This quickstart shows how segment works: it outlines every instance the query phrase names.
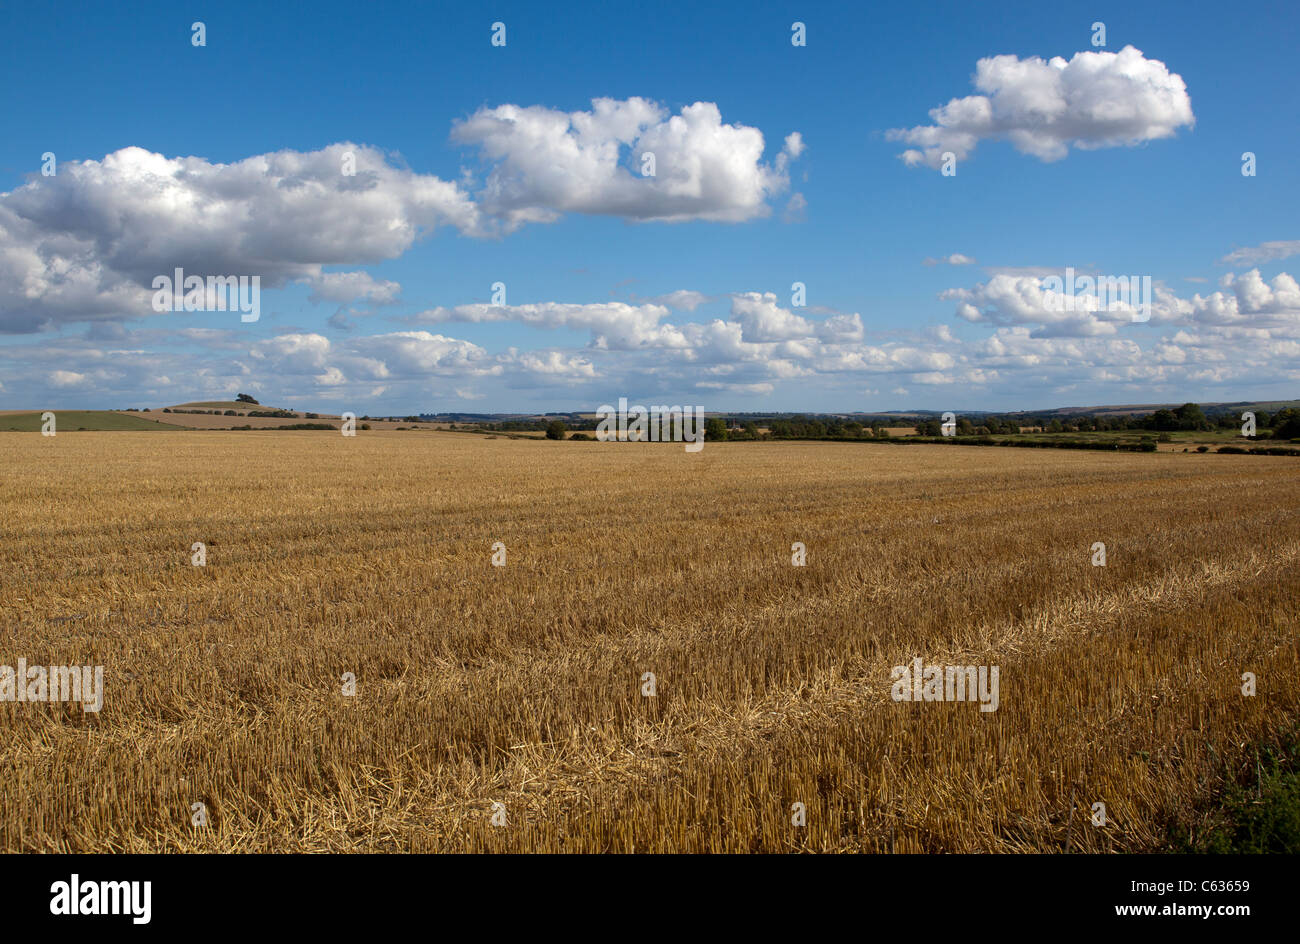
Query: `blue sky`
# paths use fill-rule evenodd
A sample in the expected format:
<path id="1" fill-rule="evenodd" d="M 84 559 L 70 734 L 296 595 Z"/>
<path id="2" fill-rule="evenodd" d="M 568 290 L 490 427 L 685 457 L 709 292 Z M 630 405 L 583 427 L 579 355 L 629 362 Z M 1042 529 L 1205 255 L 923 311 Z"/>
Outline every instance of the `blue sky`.
<path id="1" fill-rule="evenodd" d="M 1210 3 L 928 5 L 890 10 L 803 2 L 775 4 L 404 4 L 316 4 L 310 9 L 242 4 L 10 5 L 1 11 L 7 134 L 0 136 L 0 402 L 7 408 L 92 408 L 158 405 L 251 392 L 265 402 L 371 413 L 591 409 L 620 397 L 700 404 L 711 410 L 1014 409 L 1076 404 L 1297 397 L 1300 303 L 1291 274 L 1299 265 L 1297 8 L 1283 3 L 1240 5 L 1229 17 Z M 150 284 L 175 264 L 202 275 L 260 276 L 261 318 L 246 325 L 232 312 L 155 312 Z M 1148 322 L 1113 312 L 1053 313 L 1042 280 L 1069 267 L 1095 275 L 1150 275 L 1156 293 Z M 899 156 L 928 142 L 957 155 L 955 176 Z M 349 147 L 359 160 L 361 185 L 336 170 Z M 656 151 L 657 178 L 641 177 L 637 155 Z M 956 98 L 967 102 L 946 121 L 930 114 Z M 192 22 L 205 23 L 206 47 L 191 45 Z M 793 22 L 806 24 L 807 46 L 791 45 Z M 1256 154 L 1256 177 L 1241 174 L 1244 151 Z M 492 23 L 505 23 L 506 46 L 492 46 Z M 793 282 L 806 285 L 806 307 L 792 303 Z M 57 156 L 54 176 L 41 176 L 44 153 Z M 1096 21 L 1105 23 L 1106 46 L 1092 45 Z M 506 285 L 505 305 L 491 305 L 495 282 Z M 991 85 L 972 84 L 982 59 Z"/>

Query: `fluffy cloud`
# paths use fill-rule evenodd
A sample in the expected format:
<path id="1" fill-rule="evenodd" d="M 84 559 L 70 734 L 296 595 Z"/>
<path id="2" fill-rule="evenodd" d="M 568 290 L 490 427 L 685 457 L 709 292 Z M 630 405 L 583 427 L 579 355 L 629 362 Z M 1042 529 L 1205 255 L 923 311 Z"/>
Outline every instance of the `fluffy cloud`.
<path id="1" fill-rule="evenodd" d="M 1198 293 L 1189 299 L 1179 297 L 1162 284 L 1152 282 L 1149 297 L 1142 287 L 1112 295 L 1098 281 L 1094 290 L 1086 288 L 1071 297 L 1068 286 L 1049 284 L 1044 276 L 1000 273 L 973 287 L 945 290 L 939 297 L 957 301 L 955 314 L 966 321 L 1002 326 L 1034 326 L 1034 338 L 1117 336 L 1122 325 L 1148 321 L 1154 325 L 1177 325 L 1248 329 L 1260 337 L 1300 337 L 1300 286 L 1292 276 L 1284 272 L 1266 282 L 1256 268 L 1240 275 L 1229 273 L 1220 280 L 1221 290 L 1204 297 Z M 1057 272 L 1057 280 L 1065 282 L 1064 276 Z"/>
<path id="2" fill-rule="evenodd" d="M 85 374 L 63 370 L 57 370 L 49 373 L 49 381 L 55 387 L 72 387 L 84 385 L 88 379 Z"/>
<path id="3" fill-rule="evenodd" d="M 929 257 L 923 260 L 923 264 L 927 266 L 934 266 L 942 264 L 957 266 L 975 264 L 976 260 L 973 258 L 960 253 L 954 253 L 947 256 L 941 257 L 937 259 Z"/>
<path id="4" fill-rule="evenodd" d="M 701 305 L 710 301 L 710 297 L 702 293 L 690 290 L 678 290 L 668 294 L 647 300 L 651 302 L 664 305 L 674 309 L 693 312 Z"/>
<path id="5" fill-rule="evenodd" d="M 810 337 L 814 332 L 813 323 L 778 305 L 774 294 L 744 293 L 732 297 L 732 320 L 738 322 L 742 329 L 742 340 L 751 343 L 785 340 Z"/>
<path id="6" fill-rule="evenodd" d="M 502 369 L 499 363 L 481 347 L 470 342 L 424 331 L 407 331 L 352 339 L 343 349 L 342 356 L 358 375 L 377 380 L 401 377 L 440 375 L 462 377 L 473 377 L 500 374 Z"/>
<path id="7" fill-rule="evenodd" d="M 1040 277 L 996 274 L 987 282 L 970 289 L 960 288 L 944 291 L 939 297 L 958 302 L 956 314 L 967 321 L 1002 325 L 1033 324 L 1041 326 L 1037 336 L 1091 336 L 1116 334 L 1120 325 L 1133 322 L 1138 313 L 1126 298 L 1113 307 L 1096 292 L 1071 293 L 1063 284 L 1060 291 Z"/>
<path id="8" fill-rule="evenodd" d="M 365 283 L 363 274 L 322 274 L 322 265 L 373 262 L 401 255 L 422 235 L 443 224 L 470 233 L 482 232 L 482 220 L 471 199 L 456 185 L 389 165 L 379 151 L 350 144 L 338 144 L 311 153 L 284 151 L 252 157 L 233 164 L 216 164 L 197 157 L 169 158 L 131 146 L 97 161 L 63 161 L 55 177 L 39 177 L 0 198 L 0 331 L 34 331 L 63 322 L 151 315 L 151 279 L 180 267 L 189 275 L 256 275 L 270 289 L 294 280 L 308 280 L 325 299 L 339 293 L 349 281 L 368 294 L 390 292 L 392 283 Z M 341 173 L 346 156 L 356 158 L 355 176 Z"/>
<path id="9" fill-rule="evenodd" d="M 450 322 L 476 323 L 509 321 L 546 329 L 563 328 L 590 331 L 594 347 L 613 350 L 627 350 L 642 347 L 670 347 L 685 346 L 686 340 L 672 325 L 661 326 L 659 322 L 669 314 L 667 306 L 651 303 L 632 305 L 620 302 L 577 304 L 547 302 L 543 303 L 506 306 L 475 304 L 433 309 L 414 315 L 408 320 L 417 324 L 430 324 Z"/>
<path id="10" fill-rule="evenodd" d="M 780 306 L 774 293 L 738 293 L 731 296 L 731 324 L 716 320 L 710 324 L 688 323 L 677 325 L 665 321 L 669 314 L 669 306 L 655 301 L 635 305 L 619 302 L 579 304 L 553 302 L 502 306 L 475 304 L 431 309 L 401 320 L 413 324 L 512 322 L 544 329 L 567 329 L 589 331 L 591 348 L 610 351 L 682 349 L 721 346 L 738 353 L 743 347 L 756 351 L 759 346 L 775 342 L 792 343 L 814 339 L 833 344 L 862 339 L 863 324 L 858 313 L 833 315 L 819 321 L 810 320 Z M 697 292 L 681 290 L 662 297 L 680 309 L 692 311 L 709 299 Z"/>
<path id="11" fill-rule="evenodd" d="M 1198 294 L 1178 308 L 1184 321 L 1217 326 L 1244 326 L 1266 332 L 1271 336 L 1292 337 L 1300 335 L 1300 287 L 1294 277 L 1283 271 L 1270 281 L 1264 280 L 1256 268 L 1241 275 L 1227 274 L 1219 281 L 1222 289 L 1203 298 Z"/>
<path id="12" fill-rule="evenodd" d="M 965 402 L 1015 390 L 1026 391 L 1103 391 L 1098 402 L 1167 399 L 1183 388 L 1208 397 L 1217 386 L 1274 384 L 1282 388 L 1300 381 L 1300 286 L 1286 273 L 1267 281 L 1253 270 L 1224 278 L 1218 292 L 1188 299 L 1163 293 L 1149 326 L 1130 335 L 1077 324 L 1044 322 L 1043 288 L 1033 276 L 998 276 L 958 296 L 958 323 L 990 326 L 983 338 L 945 325 L 880 341 L 866 339 L 858 313 L 813 318 L 782 307 L 772 293 L 744 292 L 731 295 L 729 317 L 671 324 L 664 305 L 542 303 L 516 306 L 462 306 L 425 312 L 425 320 L 470 324 L 511 320 L 543 330 L 582 329 L 591 335 L 585 346 L 491 352 L 468 340 L 421 329 L 336 339 L 309 332 L 291 332 L 249 343 L 238 330 L 133 331 L 130 338 L 153 343 L 155 350 L 100 345 L 88 338 L 56 337 L 43 344 L 0 346 L 0 367 L 10 399 L 83 405 L 226 398 L 250 390 L 269 402 L 362 406 L 388 396 L 417 408 L 494 395 L 493 410 L 527 399 L 605 402 L 611 390 L 685 398 L 695 391 L 704 402 L 735 408 L 735 399 L 814 390 L 855 404 L 860 389 L 908 391 Z M 1110 313 L 1090 313 L 1100 325 L 1119 327 Z M 182 343 L 169 350 L 164 335 Z"/>
<path id="13" fill-rule="evenodd" d="M 933 124 L 889 131 L 889 137 L 913 146 L 899 156 L 910 166 L 941 167 L 943 152 L 952 152 L 959 161 L 969 156 L 981 139 L 1008 139 L 1018 151 L 1051 162 L 1065 157 L 1071 146 L 1087 149 L 1132 145 L 1173 136 L 1179 127 L 1191 127 L 1195 121 L 1184 81 L 1161 61 L 1146 59 L 1140 51 L 1128 45 L 1118 53 L 1086 51 L 1077 53 L 1068 62 L 1059 56 L 1049 60 L 1003 55 L 978 60 L 973 85 L 981 94 L 958 98 L 929 111 Z"/>
<path id="14" fill-rule="evenodd" d="M 567 355 L 558 351 L 526 353 L 518 357 L 516 363 L 518 369 L 534 374 L 544 375 L 548 377 L 581 378 L 594 378 L 598 375 L 595 366 L 586 358 L 574 355 Z"/>
<path id="15" fill-rule="evenodd" d="M 63 161 L 54 177 L 38 177 L 0 197 L 0 334 L 45 331 L 70 322 L 116 320 L 153 315 L 151 280 L 178 267 L 195 276 L 259 276 L 266 290 L 301 281 L 312 287 L 312 301 L 388 303 L 395 299 L 401 287 L 359 271 L 324 272 L 326 266 L 358 266 L 398 257 L 440 226 L 477 238 L 501 234 L 528 222 L 553 221 L 566 212 L 624 216 L 631 220 L 707 220 L 739 222 L 771 213 L 767 200 L 788 187 L 787 166 L 805 148 L 798 132 L 791 134 L 773 164 L 763 163 L 764 135 L 754 127 L 723 123 L 717 105 L 699 102 L 672 116 L 652 102 L 637 98 L 622 101 L 598 99 L 590 112 L 563 113 L 542 107 L 486 107 L 453 127 L 454 140 L 478 147 L 488 164 L 486 183 L 475 196 L 464 185 L 396 166 L 379 149 L 343 142 L 313 152 L 279 151 L 221 165 L 199 157 L 169 157 L 130 146 L 98 160 Z M 654 151 L 657 175 L 640 177 L 640 155 Z"/>
<path id="16" fill-rule="evenodd" d="M 402 288 L 398 283 L 388 280 L 378 281 L 364 271 L 324 273 L 309 280 L 313 290 L 308 299 L 313 302 L 328 301 L 344 304 L 359 300 L 364 300 L 380 304 L 396 302 Z"/>
<path id="17" fill-rule="evenodd" d="M 773 164 L 763 163 L 764 137 L 757 128 L 723 122 L 717 105 L 699 101 L 674 115 L 642 97 L 625 100 L 593 99 L 591 111 L 564 112 L 540 106 L 483 108 L 453 127 L 452 138 L 476 146 L 493 165 L 477 198 L 484 211 L 505 220 L 508 229 L 529 222 L 550 222 L 566 212 L 619 216 L 634 220 L 739 222 L 770 214 L 768 198 L 788 188 L 787 165 L 805 149 L 799 133 L 790 134 Z M 646 157 L 653 154 L 654 176 L 643 176 Z"/>

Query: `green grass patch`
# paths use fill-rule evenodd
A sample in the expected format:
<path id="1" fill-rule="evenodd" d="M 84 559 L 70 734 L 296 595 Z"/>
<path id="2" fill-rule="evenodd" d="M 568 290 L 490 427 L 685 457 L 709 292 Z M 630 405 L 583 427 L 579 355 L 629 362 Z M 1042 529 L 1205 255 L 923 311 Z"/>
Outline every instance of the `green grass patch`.
<path id="1" fill-rule="evenodd" d="M 157 422 L 143 417 L 107 411 L 55 410 L 55 433 L 88 430 L 86 431 L 159 430 L 178 430 L 184 428 L 173 424 Z M 0 415 L 0 431 L 39 432 L 42 428 L 42 410 L 28 413 Z"/>
<path id="2" fill-rule="evenodd" d="M 1236 770 L 1224 770 L 1223 784 L 1216 792 L 1209 808 L 1196 828 L 1181 824 L 1171 829 L 1172 851 L 1186 853 L 1251 854 L 1300 854 L 1300 729 L 1293 729 L 1280 735 L 1274 743 L 1257 748 Z"/>
<path id="3" fill-rule="evenodd" d="M 274 410 L 279 409 L 272 406 L 246 403 L 237 401 L 201 401 L 171 405 L 168 409 L 219 409 L 223 411 L 231 409 L 243 412 L 250 410 Z"/>
<path id="4" fill-rule="evenodd" d="M 1229 443 L 1236 441 L 1248 444 L 1254 441 L 1241 436 L 1239 426 L 1234 428 L 1210 431 L 1173 431 L 1169 432 L 1138 430 L 1119 430 L 1043 433 L 1026 433 L 1020 434 L 1023 438 L 1037 440 L 1069 439 L 1074 440 L 1124 441 L 1137 441 L 1147 437 L 1168 436 L 1170 442 L 1191 445 L 1202 443 L 1210 444 Z"/>

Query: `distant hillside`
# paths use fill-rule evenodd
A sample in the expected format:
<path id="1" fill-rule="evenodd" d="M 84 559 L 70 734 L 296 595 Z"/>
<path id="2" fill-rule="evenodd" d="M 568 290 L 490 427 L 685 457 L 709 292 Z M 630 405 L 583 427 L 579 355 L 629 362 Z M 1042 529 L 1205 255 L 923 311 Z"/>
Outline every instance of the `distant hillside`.
<path id="1" fill-rule="evenodd" d="M 155 430 L 252 428 L 273 429 L 302 421 L 338 424 L 342 420 L 338 414 L 286 409 L 266 404 L 252 404 L 240 401 L 193 401 L 162 408 L 133 411 L 100 411 L 72 410 L 56 411 L 58 430 Z M 597 416 L 589 411 L 534 413 L 447 413 L 375 417 L 358 414 L 358 425 L 365 423 L 372 429 L 441 429 L 462 425 L 497 431 L 538 432 L 551 420 L 561 419 L 570 430 L 594 430 Z M 706 411 L 709 417 L 727 417 L 734 425 L 752 422 L 764 429 L 779 420 L 809 419 L 834 420 L 893 428 L 910 427 L 919 421 L 938 419 L 942 412 L 933 410 L 891 410 L 868 412 L 762 411 Z M 1144 415 L 1180 407 L 1179 403 L 1055 407 L 1038 410 L 998 411 L 952 409 L 958 415 L 979 424 L 982 418 L 998 418 L 1025 426 L 1045 426 L 1058 419 L 1065 423 L 1083 418 L 1115 418 Z M 1250 411 L 1274 414 L 1285 408 L 1300 408 L 1300 400 L 1276 401 L 1200 402 L 1200 407 L 1208 419 Z M 40 431 L 40 410 L 0 411 L 0 431 Z"/>
<path id="2" fill-rule="evenodd" d="M 224 401 L 197 401 L 157 410 L 118 411 L 54 410 L 57 433 L 74 431 L 166 431 L 250 429 L 255 430 L 274 430 L 303 423 L 327 424 L 336 430 L 341 422 L 341 416 L 302 411 L 281 411 L 272 406 L 228 403 Z M 42 429 L 41 410 L 0 411 L 0 432 L 38 432 Z M 359 416 L 356 424 L 372 430 L 417 429 L 430 430 L 445 429 L 447 424 L 424 423 L 395 418 L 382 419 Z M 249 412 L 274 413 L 270 416 L 249 416 Z M 239 406 L 234 415 L 226 415 L 226 410 L 234 410 Z"/>
<path id="3" fill-rule="evenodd" d="M 274 410 L 279 408 L 273 406 L 253 404 L 240 401 L 200 401 L 173 405 L 170 409 L 217 409 L 224 410 L 231 409 L 242 412 L 249 410 Z"/>
<path id="4" fill-rule="evenodd" d="M 269 404 L 254 404 L 237 401 L 193 401 L 157 409 L 151 409 L 129 414 L 173 424 L 176 428 L 193 429 L 276 429 L 301 423 L 327 423 L 337 428 L 341 422 L 341 416 L 337 414 L 284 408 Z M 358 414 L 358 427 L 364 424 L 373 430 L 398 429 L 435 429 L 447 425 L 424 422 L 415 417 L 389 417 L 379 418 Z"/>
<path id="5" fill-rule="evenodd" d="M 1063 407 L 1041 410 L 1015 411 L 996 415 L 1016 416 L 1020 415 L 1040 417 L 1117 416 L 1126 416 L 1148 414 L 1161 410 L 1172 410 L 1182 405 L 1182 402 L 1174 403 L 1164 403 Z M 1300 407 L 1300 399 L 1279 401 L 1246 401 L 1212 402 L 1196 401 L 1207 416 L 1248 411 L 1275 413 L 1282 409 Z M 969 415 L 987 415 L 973 413 Z"/>
<path id="6" fill-rule="evenodd" d="M 143 430 L 152 431 L 179 430 L 180 426 L 128 412 L 99 411 L 55 410 L 56 433 L 81 430 L 96 431 Z M 0 413 L 0 431 L 39 432 L 42 428 L 42 411 Z"/>

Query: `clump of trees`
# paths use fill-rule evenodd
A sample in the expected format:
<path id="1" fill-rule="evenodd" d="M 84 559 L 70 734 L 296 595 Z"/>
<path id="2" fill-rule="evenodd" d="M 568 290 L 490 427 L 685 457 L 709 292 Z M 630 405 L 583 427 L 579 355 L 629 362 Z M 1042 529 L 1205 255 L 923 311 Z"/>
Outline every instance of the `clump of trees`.
<path id="1" fill-rule="evenodd" d="M 509 432 L 546 431 L 550 424 L 544 420 L 504 420 L 497 422 L 483 422 L 471 425 L 479 430 L 497 432 Z M 449 428 L 453 429 L 457 428 L 455 423 L 450 423 Z M 594 422 L 589 428 L 595 429 Z M 567 423 L 566 429 L 570 427 Z"/>
<path id="2" fill-rule="evenodd" d="M 1241 410 L 1224 409 L 1209 417 L 1199 404 L 1190 402 L 1171 409 L 1162 408 L 1146 414 L 1068 416 L 1019 414 L 983 416 L 973 421 L 965 416 L 956 419 L 956 436 L 1007 435 L 1019 433 L 1021 428 L 1038 429 L 1050 433 L 1064 434 L 1082 432 L 1139 431 L 1167 434 L 1175 432 L 1205 432 L 1241 428 Z M 1256 411 L 1256 427 L 1262 438 L 1288 439 L 1300 437 L 1300 411 L 1288 408 L 1271 417 L 1267 411 Z M 914 424 L 919 436 L 941 436 L 941 420 L 925 419 Z"/>
<path id="3" fill-rule="evenodd" d="M 1216 427 L 1206 418 L 1199 404 L 1189 402 L 1173 410 L 1161 409 L 1149 415 L 1149 425 L 1144 425 L 1144 428 L 1162 432 L 1183 431 L 1211 431 Z"/>
<path id="4" fill-rule="evenodd" d="M 812 439 L 855 440 L 889 437 L 882 421 L 875 421 L 870 427 L 855 420 L 842 420 L 835 418 L 809 418 L 799 415 L 788 418 L 774 418 L 768 424 L 771 439 Z"/>
<path id="5" fill-rule="evenodd" d="M 249 395 L 244 393 L 237 394 L 236 401 L 239 402 L 255 405 L 260 405 L 258 400 Z"/>
<path id="6" fill-rule="evenodd" d="M 1279 412 L 1275 417 L 1271 417 L 1272 439 L 1300 439 L 1300 410 L 1288 408 Z M 1260 415 L 1267 416 L 1267 414 L 1257 414 L 1257 426 L 1262 426 Z"/>
<path id="7" fill-rule="evenodd" d="M 546 427 L 545 434 L 547 439 L 556 440 L 564 440 L 567 429 L 566 425 L 560 420 L 552 420 Z"/>

